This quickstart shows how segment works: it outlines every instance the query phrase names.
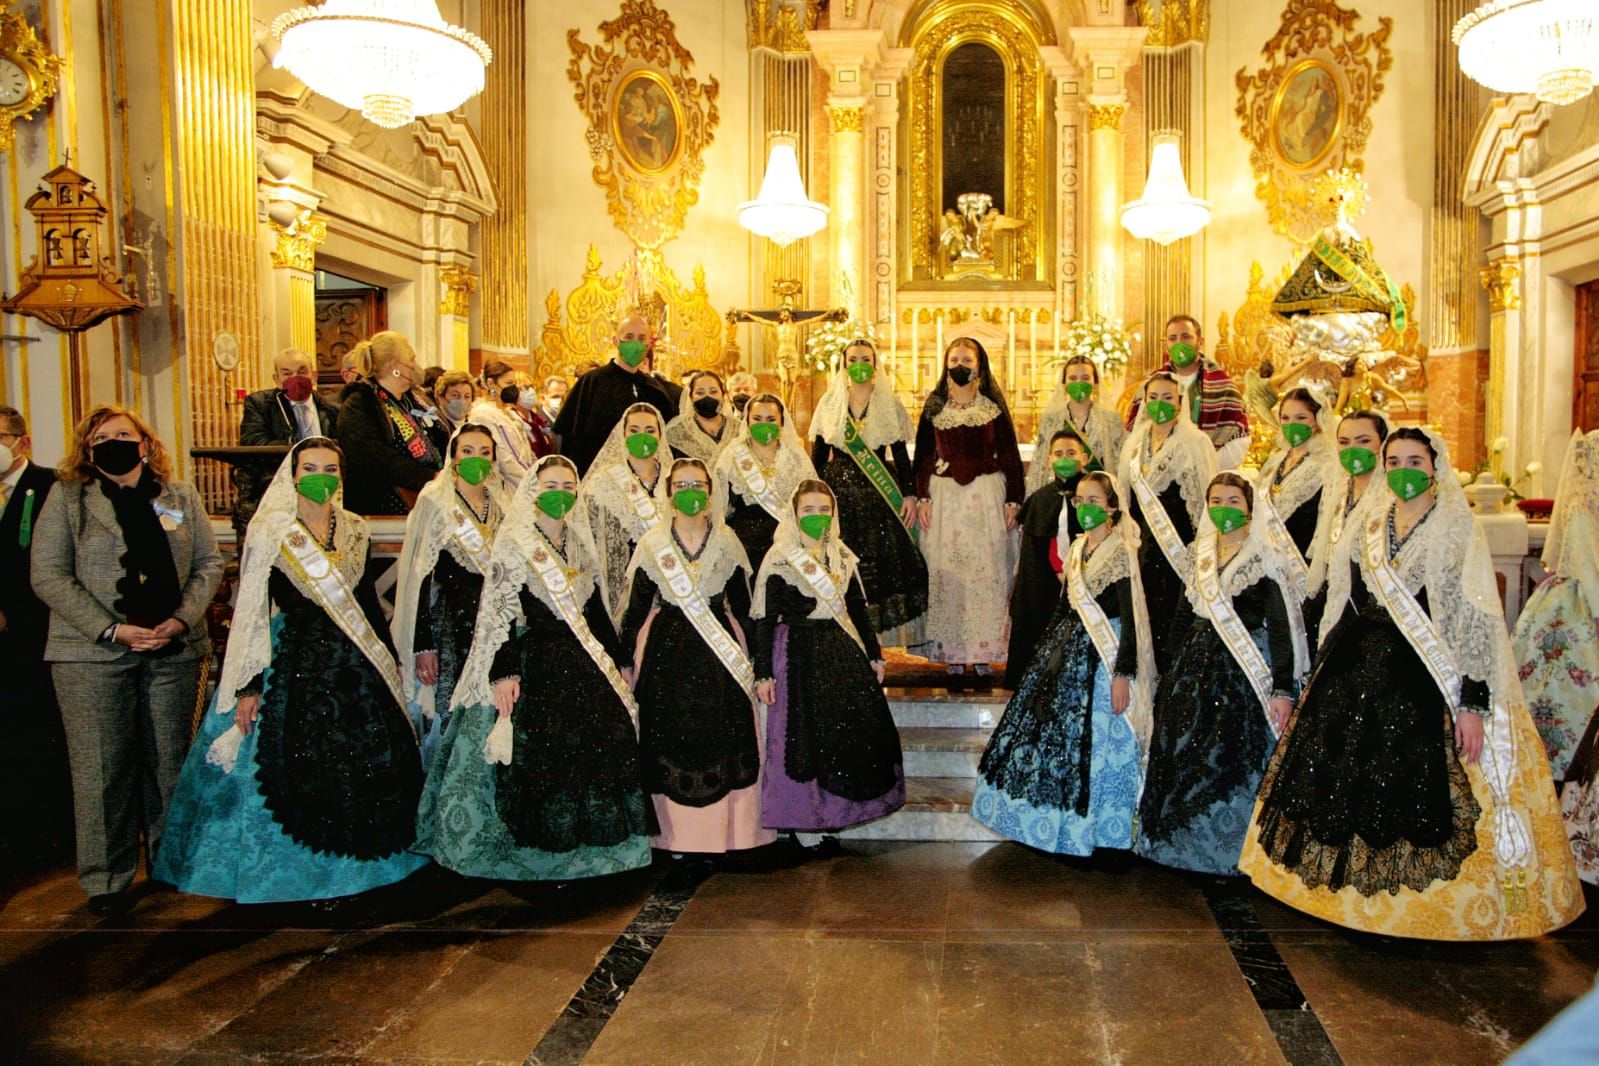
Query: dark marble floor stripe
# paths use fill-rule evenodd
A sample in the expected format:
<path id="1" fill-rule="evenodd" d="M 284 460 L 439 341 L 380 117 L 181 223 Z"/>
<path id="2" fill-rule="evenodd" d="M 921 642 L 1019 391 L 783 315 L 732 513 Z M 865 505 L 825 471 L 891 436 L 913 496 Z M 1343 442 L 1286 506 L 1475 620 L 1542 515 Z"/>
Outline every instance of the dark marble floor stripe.
<path id="1" fill-rule="evenodd" d="M 1341 1066 L 1342 1060 L 1317 1016 L 1253 908 L 1247 883 L 1213 883 L 1204 887 L 1204 894 L 1226 942 L 1284 1056 L 1291 1066 Z"/>
<path id="2" fill-rule="evenodd" d="M 699 887 L 712 871 L 708 866 L 689 879 L 667 877 L 646 900 L 632 921 L 618 936 L 525 1061 L 525 1066 L 576 1066 L 581 1063 L 629 990 Z"/>

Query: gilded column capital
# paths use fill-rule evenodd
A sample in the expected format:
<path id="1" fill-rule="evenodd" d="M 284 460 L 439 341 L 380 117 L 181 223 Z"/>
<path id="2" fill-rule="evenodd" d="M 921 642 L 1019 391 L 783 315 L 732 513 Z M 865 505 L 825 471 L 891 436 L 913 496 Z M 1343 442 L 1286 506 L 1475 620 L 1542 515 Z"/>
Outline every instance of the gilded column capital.
<path id="1" fill-rule="evenodd" d="M 1479 273 L 1480 282 L 1488 294 L 1491 312 L 1496 314 L 1519 309 L 1521 304 L 1518 288 L 1520 272 L 1518 263 L 1512 259 L 1500 259 L 1481 269 Z"/>
<path id="2" fill-rule="evenodd" d="M 299 270 L 309 272 L 314 270 L 315 249 L 326 240 L 328 229 L 326 219 L 319 215 L 307 211 L 287 227 L 271 224 L 278 237 L 270 257 L 275 268 Z"/>
<path id="3" fill-rule="evenodd" d="M 831 105 L 827 107 L 831 123 L 831 128 L 834 133 L 863 133 L 865 108 L 860 105 L 852 104 L 850 105 Z"/>
<path id="4" fill-rule="evenodd" d="M 1090 131 L 1103 130 L 1121 130 L 1126 108 L 1123 103 L 1099 103 L 1088 105 L 1088 109 Z"/>
<path id="5" fill-rule="evenodd" d="M 467 317 L 470 313 L 470 294 L 477 289 L 478 275 L 461 267 L 451 266 L 440 269 L 440 279 L 442 291 L 440 302 L 440 314 Z"/>

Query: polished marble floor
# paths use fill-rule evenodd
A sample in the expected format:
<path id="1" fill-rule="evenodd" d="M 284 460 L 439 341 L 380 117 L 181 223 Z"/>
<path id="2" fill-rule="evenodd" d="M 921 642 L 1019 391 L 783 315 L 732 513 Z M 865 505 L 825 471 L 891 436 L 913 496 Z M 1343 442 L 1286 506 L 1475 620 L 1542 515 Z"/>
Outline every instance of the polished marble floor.
<path id="1" fill-rule="evenodd" d="M 1243 885 L 1177 875 L 1134 859 L 1062 862 L 1011 844 L 922 844 L 858 841 L 841 856 L 771 873 L 718 873 L 698 885 L 663 884 L 660 871 L 560 889 L 513 890 L 429 871 L 331 917 L 297 907 L 241 907 L 149 890 L 125 920 L 94 920 L 67 872 L 0 886 L 0 1058 L 7 1062 L 266 1063 L 290 1062 L 723 1063 L 1282 1063 L 1496 1063 L 1590 985 L 1599 966 L 1599 921 L 1590 913 L 1571 929 L 1535 942 L 1474 946 L 1419 944 L 1349 934 L 1275 905 Z"/>

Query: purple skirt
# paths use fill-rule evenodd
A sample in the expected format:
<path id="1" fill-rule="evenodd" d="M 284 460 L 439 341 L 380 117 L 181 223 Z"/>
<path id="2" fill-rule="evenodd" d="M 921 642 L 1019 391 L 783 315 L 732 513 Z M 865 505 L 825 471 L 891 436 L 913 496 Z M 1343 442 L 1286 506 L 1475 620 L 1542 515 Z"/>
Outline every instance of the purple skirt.
<path id="1" fill-rule="evenodd" d="M 896 762 L 893 772 L 893 785 L 881 796 L 867 800 L 851 800 L 826 792 L 817 781 L 798 782 L 786 775 L 785 764 L 789 701 L 788 690 L 788 646 L 790 626 L 780 625 L 775 628 L 773 664 L 776 686 L 776 701 L 768 710 L 766 736 L 766 757 L 761 780 L 762 823 L 766 828 L 807 831 L 824 831 L 841 829 L 888 815 L 905 804 L 904 767 Z"/>

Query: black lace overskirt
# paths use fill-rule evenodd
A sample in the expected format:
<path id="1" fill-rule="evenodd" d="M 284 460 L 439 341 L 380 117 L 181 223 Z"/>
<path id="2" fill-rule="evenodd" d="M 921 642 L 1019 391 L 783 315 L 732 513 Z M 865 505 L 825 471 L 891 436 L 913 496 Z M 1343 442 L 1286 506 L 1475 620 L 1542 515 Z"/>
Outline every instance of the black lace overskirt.
<path id="1" fill-rule="evenodd" d="M 881 797 L 897 784 L 902 756 L 899 738 L 887 701 L 862 650 L 836 622 L 829 620 L 812 625 L 790 623 L 787 644 L 788 701 L 784 767 L 787 776 L 798 782 L 816 781 L 824 791 L 844 799 L 864 801 Z"/>
<path id="2" fill-rule="evenodd" d="M 752 570 L 757 571 L 771 546 L 778 523 L 759 503 L 748 502 L 734 492 L 726 526 L 733 532 L 744 548 Z"/>
<path id="3" fill-rule="evenodd" d="M 462 666 L 471 649 L 483 580 L 481 576 L 461 566 L 448 552 L 440 553 L 429 589 L 433 602 L 431 614 L 431 643 L 420 650 L 430 647 L 439 654 L 438 679 L 435 686 L 435 708 L 446 715 L 450 696 L 455 690 Z"/>
<path id="4" fill-rule="evenodd" d="M 869 612 L 875 631 L 882 633 L 911 621 L 926 613 L 928 601 L 928 570 L 924 557 L 900 519 L 851 458 L 836 449 L 822 472 L 822 478 L 834 489 L 838 504 L 839 520 L 845 541 L 860 559 L 858 572 L 864 588 Z"/>

